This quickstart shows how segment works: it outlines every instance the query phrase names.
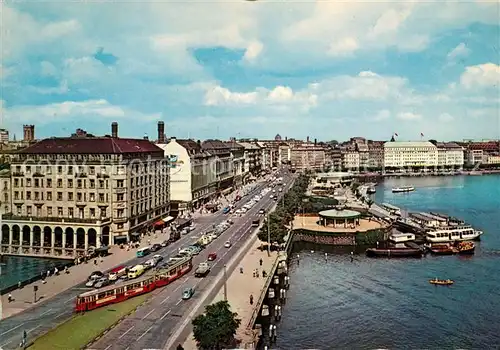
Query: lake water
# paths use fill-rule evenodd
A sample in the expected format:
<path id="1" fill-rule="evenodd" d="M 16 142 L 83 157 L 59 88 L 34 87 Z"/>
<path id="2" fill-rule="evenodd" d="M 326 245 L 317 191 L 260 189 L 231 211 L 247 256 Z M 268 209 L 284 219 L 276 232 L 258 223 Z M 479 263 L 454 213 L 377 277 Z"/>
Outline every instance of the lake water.
<path id="1" fill-rule="evenodd" d="M 62 262 L 54 259 L 44 259 L 28 257 L 22 257 L 4 256 L 0 263 L 0 290 L 16 284 L 20 281 L 24 281 L 40 275 L 41 271 L 45 273 L 49 269 L 53 269 Z"/>
<path id="2" fill-rule="evenodd" d="M 291 286 L 278 330 L 277 347 L 281 349 L 425 349 L 500 349 L 500 175 L 483 176 L 443 177 L 390 179 L 378 185 L 375 197 L 378 202 L 388 202 L 400 207 L 416 211 L 430 211 L 443 213 L 460 218 L 485 232 L 472 257 L 445 256 L 428 256 L 422 259 L 369 259 L 360 253 L 352 263 L 347 254 L 335 254 L 335 248 L 299 245 L 300 265 L 296 262 L 295 253 L 290 268 Z M 428 280 L 435 277 L 455 279 L 455 285 L 448 287 L 437 287 L 429 284 Z M 416 187 L 416 191 L 408 194 L 393 194 L 390 188 L 409 184 Z M 327 261 L 323 252 L 329 252 Z"/>

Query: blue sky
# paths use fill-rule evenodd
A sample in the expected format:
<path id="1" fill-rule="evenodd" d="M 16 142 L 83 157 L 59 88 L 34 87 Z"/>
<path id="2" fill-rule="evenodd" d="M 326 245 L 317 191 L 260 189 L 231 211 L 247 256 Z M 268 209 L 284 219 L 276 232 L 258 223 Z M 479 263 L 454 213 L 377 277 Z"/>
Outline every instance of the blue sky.
<path id="1" fill-rule="evenodd" d="M 44 2 L 2 3 L 1 109 L 3 126 L 20 137 L 23 123 L 34 123 L 38 137 L 65 136 L 80 127 L 96 134 L 109 133 L 111 121 L 118 121 L 120 136 L 140 137 L 144 134 L 155 135 L 156 121 L 164 119 L 168 136 L 203 138 L 255 137 L 272 139 L 277 133 L 288 137 L 344 140 L 354 135 L 383 140 L 397 132 L 401 140 L 419 140 L 421 132 L 428 138 L 449 140 L 500 138 L 500 56 L 500 6 L 494 2 L 479 1 L 459 2 L 452 1 L 330 2 L 212 1 L 94 3 Z"/>

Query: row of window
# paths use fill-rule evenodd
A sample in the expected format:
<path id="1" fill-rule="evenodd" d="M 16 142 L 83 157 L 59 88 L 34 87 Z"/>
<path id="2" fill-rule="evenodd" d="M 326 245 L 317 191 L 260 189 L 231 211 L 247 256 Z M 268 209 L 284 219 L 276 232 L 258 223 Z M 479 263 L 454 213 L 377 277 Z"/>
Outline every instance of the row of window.
<path id="1" fill-rule="evenodd" d="M 90 188 L 109 189 L 109 180 L 99 180 L 97 181 L 93 179 L 77 179 L 76 181 L 73 179 L 68 179 L 65 181 L 62 179 L 56 179 L 56 188 L 72 188 L 74 187 L 83 189 L 84 188 Z M 17 188 L 21 187 L 48 188 L 53 188 L 53 179 L 31 178 L 14 178 L 13 188 Z M 119 186 L 119 181 L 122 181 L 122 188 L 123 186 L 123 180 L 118 180 L 116 185 Z"/>
<path id="2" fill-rule="evenodd" d="M 85 219 L 86 218 L 90 218 L 94 219 L 98 217 L 96 215 L 98 212 L 100 218 L 107 218 L 107 208 L 101 208 L 97 209 L 95 208 L 88 208 L 88 212 L 83 208 L 76 208 L 70 207 L 66 208 L 62 207 L 56 207 L 48 206 L 44 208 L 40 206 L 35 206 L 27 205 L 25 214 L 23 211 L 23 205 L 16 205 L 16 215 L 23 215 L 41 217 L 64 217 Z"/>

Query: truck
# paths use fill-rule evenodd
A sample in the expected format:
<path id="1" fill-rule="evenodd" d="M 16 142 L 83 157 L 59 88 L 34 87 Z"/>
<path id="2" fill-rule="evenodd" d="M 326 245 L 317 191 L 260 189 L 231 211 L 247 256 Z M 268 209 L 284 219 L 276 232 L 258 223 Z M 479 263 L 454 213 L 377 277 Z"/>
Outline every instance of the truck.
<path id="1" fill-rule="evenodd" d="M 210 271 L 211 268 L 209 263 L 205 262 L 203 262 L 199 264 L 195 271 L 195 277 L 203 277 L 207 276 Z"/>

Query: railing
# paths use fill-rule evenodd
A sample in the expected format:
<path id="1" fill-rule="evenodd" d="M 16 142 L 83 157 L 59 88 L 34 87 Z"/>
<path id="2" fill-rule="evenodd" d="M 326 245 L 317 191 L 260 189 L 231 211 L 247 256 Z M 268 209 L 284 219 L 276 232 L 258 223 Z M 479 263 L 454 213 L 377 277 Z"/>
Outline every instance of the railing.
<path id="1" fill-rule="evenodd" d="M 20 177 L 24 176 L 24 173 L 22 172 L 13 172 L 12 175 L 14 177 Z"/>
<path id="2" fill-rule="evenodd" d="M 99 221 L 103 222 L 107 222 L 111 220 L 111 218 L 104 218 L 100 219 L 96 218 L 80 218 L 58 217 L 48 217 L 28 216 L 9 214 L 3 214 L 2 217 L 3 220 L 20 221 L 48 222 L 66 223 L 91 223 L 95 224 Z"/>

